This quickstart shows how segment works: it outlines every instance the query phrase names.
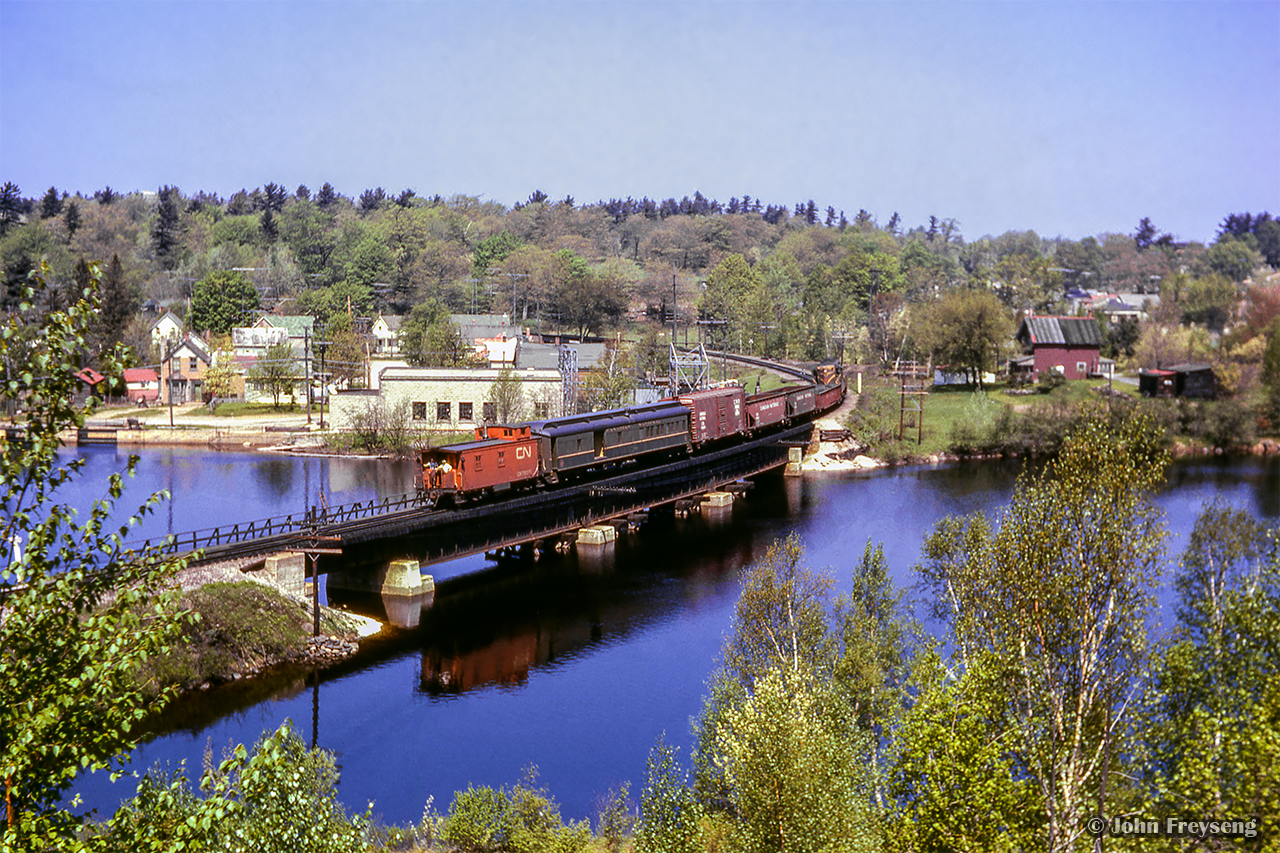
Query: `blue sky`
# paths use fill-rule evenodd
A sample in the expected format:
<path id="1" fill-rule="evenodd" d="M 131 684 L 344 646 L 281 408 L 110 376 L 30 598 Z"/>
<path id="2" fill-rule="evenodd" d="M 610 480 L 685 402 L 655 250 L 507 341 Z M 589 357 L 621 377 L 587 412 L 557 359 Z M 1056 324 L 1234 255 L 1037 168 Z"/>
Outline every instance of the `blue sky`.
<path id="1" fill-rule="evenodd" d="M 320 3 L 298 2 L 0 2 L 0 178 L 37 197 L 52 185 L 71 191 L 156 189 L 163 184 L 226 194 L 268 183 L 316 188 L 327 181 L 349 197 L 376 186 L 423 195 L 465 193 L 511 205 L 537 189 L 584 203 L 610 197 L 706 195 L 724 202 L 744 194 L 787 206 L 809 199 L 852 215 L 864 207 L 883 224 L 896 210 L 908 228 L 935 216 L 956 219 L 967 241 L 1013 229 L 1072 238 L 1133 230 L 1143 216 L 1180 239 L 1209 241 L 1228 212 L 1280 212 L 1280 2 L 816 2 Z"/>

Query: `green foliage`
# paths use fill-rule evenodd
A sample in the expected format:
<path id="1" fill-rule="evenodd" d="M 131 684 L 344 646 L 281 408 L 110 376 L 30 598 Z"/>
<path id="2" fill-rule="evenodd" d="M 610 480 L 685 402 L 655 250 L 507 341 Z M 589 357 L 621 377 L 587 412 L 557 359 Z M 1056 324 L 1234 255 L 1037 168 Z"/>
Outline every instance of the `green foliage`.
<path id="1" fill-rule="evenodd" d="M 1150 496 L 1162 480 L 1166 457 L 1144 418 L 1134 416 L 1116 427 L 1100 419 L 1085 422 L 1068 436 L 1059 455 L 1037 476 L 1024 475 L 997 529 L 981 516 L 943 519 L 925 542 L 921 576 L 936 600 L 935 613 L 949 623 L 962 663 L 968 668 L 994 654 L 1004 668 L 999 687 L 1007 721 L 1008 746 L 1020 770 L 1035 782 L 1046 817 L 1043 842 L 1053 851 L 1074 846 L 1089 812 L 1116 789 L 1106 785 L 1108 757 L 1122 751 L 1116 736 L 1130 715 L 1135 680 L 1146 661 L 1145 623 L 1163 552 L 1163 528 Z"/>
<path id="2" fill-rule="evenodd" d="M 1280 541 L 1274 528 L 1268 530 L 1244 512 L 1214 505 L 1206 508 L 1196 522 L 1174 583 L 1178 593 L 1178 625 L 1171 643 L 1158 656 L 1147 701 L 1148 718 L 1142 734 L 1148 753 L 1144 776 L 1150 807 L 1158 813 L 1203 815 L 1205 819 L 1257 816 L 1261 821 L 1256 848 L 1280 833 L 1280 785 L 1275 772 L 1280 756 L 1280 625 L 1275 616 L 1280 609 Z"/>
<path id="3" fill-rule="evenodd" d="M 639 813 L 634 841 L 636 853 L 700 853 L 699 826 L 702 810 L 678 761 L 678 750 L 665 743 L 665 736 L 661 736 L 649 754 L 646 767 L 646 783 L 641 795 Z"/>
<path id="4" fill-rule="evenodd" d="M 460 331 L 451 321 L 447 307 L 439 301 L 432 300 L 415 305 L 402 324 L 400 338 L 402 355 L 411 365 L 425 367 L 458 366 L 469 362 L 473 351 L 467 345 Z"/>
<path id="5" fill-rule="evenodd" d="M 286 340 L 269 346 L 254 362 L 248 371 L 247 378 L 260 389 L 272 395 L 274 407 L 279 407 L 281 396 L 285 394 L 292 395 L 297 377 L 298 366 L 292 345 Z"/>
<path id="6" fill-rule="evenodd" d="M 0 329 L 0 356 L 12 369 L 0 390 L 0 403 L 16 407 L 15 425 L 26 434 L 14 440 L 0 435 L 4 488 L 0 506 L 0 583 L 0 697 L 0 782 L 3 786 L 4 849 L 74 849 L 76 828 L 83 821 L 60 804 L 62 795 L 78 772 L 114 767 L 137 742 L 137 724 L 168 701 L 172 691 L 151 692 L 136 682 L 134 672 L 176 640 L 185 614 L 174 605 L 173 577 L 185 563 L 125 549 L 121 541 L 140 516 L 152 511 L 163 495 L 155 495 L 119 528 L 108 521 L 124 486 L 121 473 L 110 476 L 103 499 L 95 503 L 82 521 L 58 499 L 58 489 L 74 477 L 84 463 L 76 458 L 60 465 L 58 431 L 83 425 L 86 412 L 73 404 L 78 362 L 98 306 L 97 280 L 93 280 L 81 301 L 38 320 L 31 306 L 45 284 L 35 276 L 25 298 Z M 119 350 L 108 353 L 100 363 L 108 377 L 121 377 Z M 131 457 L 124 474 L 132 475 L 138 457 Z"/>
<path id="7" fill-rule="evenodd" d="M 748 700 L 728 710 L 718 732 L 718 752 L 736 816 L 732 831 L 736 849 L 757 853 L 768 851 L 876 850 L 861 758 L 865 750 L 853 721 L 840 712 L 848 709 L 830 686 L 800 678 L 783 668 L 775 668 L 757 680 Z"/>
<path id="8" fill-rule="evenodd" d="M 462 853 L 573 853 L 584 849 L 590 838 L 589 826 L 585 822 L 564 824 L 561 819 L 558 806 L 545 789 L 537 785 L 537 770 L 532 766 L 526 769 L 523 780 L 508 790 L 469 786 L 467 790 L 457 793 L 440 830 L 440 838 Z"/>
<path id="9" fill-rule="evenodd" d="M 145 670 L 159 683 L 190 687 L 237 672 L 256 670 L 265 662 L 285 656 L 305 644 L 310 625 L 309 613 L 273 589 L 252 581 L 210 583 L 188 593 L 182 603 L 197 618 L 186 627 L 182 643 L 151 661 Z"/>
<path id="10" fill-rule="evenodd" d="M 956 288 L 947 292 L 941 300 L 928 304 L 918 325 L 917 332 L 922 345 L 934 356 L 937 364 L 946 364 L 953 370 L 964 370 L 974 376 L 978 386 L 982 387 L 982 373 L 994 368 L 996 357 L 1002 347 L 1007 346 L 1013 330 L 1012 322 L 1007 311 L 994 294 L 985 290 Z"/>
<path id="11" fill-rule="evenodd" d="M 154 770 L 142 779 L 134 798 L 124 804 L 107 824 L 97 846 L 108 851 L 169 850 L 206 850 L 230 853 L 362 853 L 368 849 L 365 839 L 369 816 L 350 818 L 336 799 L 338 775 L 332 755 L 322 750 L 308 750 L 287 720 L 276 732 L 259 740 L 251 754 L 241 745 L 216 768 L 207 769 L 199 782 L 205 797 L 194 795 L 182 770 L 167 775 Z"/>
<path id="12" fill-rule="evenodd" d="M 608 853 L 620 853 L 623 843 L 630 835 L 637 819 L 629 798 L 630 782 L 624 782 L 616 789 L 610 790 L 603 798 L 597 819 L 596 835 L 604 844 Z"/>
<path id="13" fill-rule="evenodd" d="M 936 651 L 931 649 L 914 662 L 910 688 L 914 698 L 909 709 L 894 730 L 890 753 L 889 794 L 891 803 L 884 820 L 889 849 L 1014 851 L 1035 849 L 1043 815 L 1034 783 L 1017 769 L 1016 755 L 1008 739 L 1003 671 L 999 659 L 986 654 L 972 659 L 959 677 L 950 674 Z"/>
<path id="14" fill-rule="evenodd" d="M 503 368 L 490 387 L 487 401 L 493 405 L 497 423 L 515 423 L 525 418 L 525 396 L 522 379 L 510 368 Z"/>
<path id="15" fill-rule="evenodd" d="M 221 335 L 229 334 L 232 328 L 249 325 L 259 306 L 259 295 L 257 290 L 241 272 L 228 270 L 218 270 L 210 273 L 196 283 L 192 290 L 189 326 L 198 331 Z"/>

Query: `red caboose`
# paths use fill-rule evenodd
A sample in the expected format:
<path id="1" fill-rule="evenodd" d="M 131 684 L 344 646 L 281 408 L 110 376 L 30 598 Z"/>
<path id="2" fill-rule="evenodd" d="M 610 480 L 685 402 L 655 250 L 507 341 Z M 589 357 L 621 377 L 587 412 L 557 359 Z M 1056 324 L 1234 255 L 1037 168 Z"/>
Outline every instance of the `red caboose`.
<path id="1" fill-rule="evenodd" d="M 470 498 L 492 490 L 533 484 L 539 475 L 538 440 L 530 435 L 528 427 L 504 428 L 504 437 L 487 438 L 471 442 L 427 449 L 419 454 L 419 490 L 430 500 Z"/>
<path id="2" fill-rule="evenodd" d="M 689 392 L 678 397 L 679 402 L 691 410 L 690 437 L 695 447 L 711 442 L 743 434 L 746 424 L 745 420 L 744 391 L 740 386 L 726 386 L 720 388 Z"/>

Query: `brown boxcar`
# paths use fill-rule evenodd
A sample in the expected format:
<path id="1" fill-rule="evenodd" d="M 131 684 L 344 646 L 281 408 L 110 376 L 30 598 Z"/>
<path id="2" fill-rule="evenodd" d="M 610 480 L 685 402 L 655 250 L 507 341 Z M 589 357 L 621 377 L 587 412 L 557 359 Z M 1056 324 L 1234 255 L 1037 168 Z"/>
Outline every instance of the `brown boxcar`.
<path id="1" fill-rule="evenodd" d="M 679 402 L 690 409 L 691 417 L 689 433 L 694 447 L 725 438 L 741 435 L 745 429 L 744 390 L 739 386 L 726 386 L 707 390 L 689 392 L 678 397 Z"/>
<path id="2" fill-rule="evenodd" d="M 420 488 L 429 499 L 436 500 L 443 496 L 471 497 L 483 491 L 515 485 L 531 484 L 539 474 L 538 440 L 528 434 L 521 438 L 494 438 L 427 449 L 420 453 Z"/>

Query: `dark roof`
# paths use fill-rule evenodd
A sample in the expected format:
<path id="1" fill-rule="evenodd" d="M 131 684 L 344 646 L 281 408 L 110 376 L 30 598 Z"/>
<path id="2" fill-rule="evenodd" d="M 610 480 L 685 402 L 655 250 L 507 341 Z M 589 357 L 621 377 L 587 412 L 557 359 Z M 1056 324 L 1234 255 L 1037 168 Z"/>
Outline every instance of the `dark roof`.
<path id="1" fill-rule="evenodd" d="M 1189 373 L 1207 371 L 1212 371 L 1212 365 L 1207 363 L 1185 363 L 1167 367 L 1168 371 L 1180 373 Z"/>
<path id="2" fill-rule="evenodd" d="M 1096 320 L 1091 317 L 1077 318 L 1073 317 L 1032 316 L 1023 319 L 1017 334 L 1018 340 L 1028 336 L 1032 344 L 1051 344 L 1073 346 L 1100 347 L 1102 342 L 1101 330 Z"/>

